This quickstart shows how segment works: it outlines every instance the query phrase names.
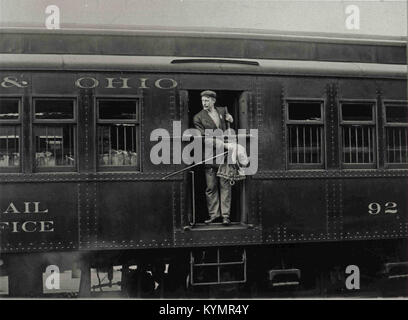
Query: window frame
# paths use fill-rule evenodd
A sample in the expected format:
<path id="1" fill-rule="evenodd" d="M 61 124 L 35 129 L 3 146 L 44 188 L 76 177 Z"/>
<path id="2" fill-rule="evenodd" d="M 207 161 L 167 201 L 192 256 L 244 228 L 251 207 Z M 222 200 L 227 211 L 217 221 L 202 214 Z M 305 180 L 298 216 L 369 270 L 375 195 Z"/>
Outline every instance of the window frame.
<path id="1" fill-rule="evenodd" d="M 78 163 L 79 159 L 78 152 L 78 145 L 79 141 L 78 134 L 78 97 L 71 95 L 37 95 L 32 97 L 31 101 L 32 107 L 31 122 L 31 126 L 30 130 L 32 139 L 31 137 L 32 162 L 33 172 L 43 173 L 44 172 L 78 172 Z M 73 128 L 74 136 L 73 140 L 74 144 L 75 160 L 75 165 L 73 166 L 38 167 L 36 165 L 36 159 L 35 136 L 35 127 L 39 125 L 57 125 L 59 124 L 73 124 Z M 36 100 L 47 100 L 51 101 L 56 100 L 68 100 L 73 102 L 73 119 L 35 119 L 35 114 Z"/>
<path id="2" fill-rule="evenodd" d="M 387 162 L 387 128 L 396 128 L 407 127 L 408 131 L 408 118 L 406 122 L 392 122 L 388 123 L 386 114 L 387 108 L 392 105 L 397 105 L 406 106 L 408 111 L 408 100 L 397 100 L 387 99 L 382 101 L 382 105 L 383 127 L 383 137 L 382 135 L 384 150 L 383 149 L 384 165 L 384 169 L 408 169 L 408 163 L 393 163 Z"/>
<path id="3" fill-rule="evenodd" d="M 285 152 L 286 156 L 286 170 L 323 170 L 327 167 L 326 160 L 327 159 L 326 152 L 327 149 L 326 144 L 326 129 L 325 112 L 326 98 L 287 98 L 284 100 L 285 112 L 285 128 L 284 132 L 286 140 Z M 295 125 L 298 124 L 308 125 L 321 126 L 323 131 L 322 134 L 321 152 L 322 158 L 320 163 L 313 163 L 291 164 L 289 161 L 289 140 L 288 125 Z M 320 103 L 321 119 L 319 120 L 289 120 L 289 103 Z"/>
<path id="4" fill-rule="evenodd" d="M 97 172 L 135 172 L 139 173 L 142 172 L 142 155 L 141 157 L 142 149 L 142 138 L 141 134 L 142 128 L 142 119 L 143 99 L 143 95 L 139 94 L 134 95 L 122 95 L 118 96 L 112 95 L 102 95 L 94 97 L 94 110 L 95 118 L 94 116 L 95 148 L 95 167 Z M 109 165 L 103 166 L 99 165 L 99 160 L 98 127 L 99 125 L 114 124 L 116 123 L 125 124 L 135 124 L 137 137 L 136 141 L 138 145 L 137 156 L 138 166 L 132 166 L 130 165 L 126 166 L 117 166 Z M 136 119 L 99 119 L 99 102 L 102 100 L 129 101 L 139 102 L 137 111 L 136 109 Z"/>
<path id="5" fill-rule="evenodd" d="M 19 146 L 18 150 L 20 154 L 19 165 L 15 167 L 0 167 L 0 174 L 5 173 L 22 173 L 24 155 L 23 152 L 23 135 L 22 137 L 23 131 L 23 96 L 12 94 L 1 94 L 0 99 L 11 100 L 18 100 L 18 111 L 19 115 L 18 119 L 0 119 L 0 125 L 6 125 L 17 126 L 19 129 Z"/>
<path id="6" fill-rule="evenodd" d="M 338 102 L 338 117 L 339 121 L 338 125 L 339 129 L 339 136 L 338 140 L 339 152 L 339 161 L 341 169 L 374 169 L 378 168 L 379 163 L 378 142 L 378 127 L 377 104 L 377 100 L 373 99 L 340 99 Z M 343 130 L 344 126 L 350 126 L 373 126 L 375 135 L 373 149 L 373 155 L 374 159 L 372 163 L 343 163 Z M 372 119 L 370 120 L 354 121 L 356 120 L 343 120 L 342 113 L 342 108 L 344 104 L 370 104 L 372 112 Z"/>

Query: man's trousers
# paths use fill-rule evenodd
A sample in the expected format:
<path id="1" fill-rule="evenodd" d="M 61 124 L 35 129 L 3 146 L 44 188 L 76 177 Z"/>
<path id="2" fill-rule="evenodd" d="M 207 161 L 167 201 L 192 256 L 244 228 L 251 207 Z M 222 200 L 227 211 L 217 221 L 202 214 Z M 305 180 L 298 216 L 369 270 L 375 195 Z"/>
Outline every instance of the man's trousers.
<path id="1" fill-rule="evenodd" d="M 231 186 L 228 180 L 221 177 L 217 177 L 217 168 L 209 166 L 205 168 L 206 183 L 207 183 L 206 193 L 207 207 L 209 212 L 210 218 L 225 217 L 229 217 L 230 213 L 231 205 L 231 192 L 232 194 Z"/>

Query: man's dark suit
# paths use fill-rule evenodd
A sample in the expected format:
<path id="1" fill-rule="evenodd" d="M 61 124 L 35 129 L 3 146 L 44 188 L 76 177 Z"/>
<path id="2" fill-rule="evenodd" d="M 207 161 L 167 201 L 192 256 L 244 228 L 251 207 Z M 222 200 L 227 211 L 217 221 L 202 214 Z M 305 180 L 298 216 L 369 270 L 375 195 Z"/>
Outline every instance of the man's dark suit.
<path id="1" fill-rule="evenodd" d="M 211 220 L 221 216 L 229 218 L 231 205 L 231 186 L 228 180 L 217 177 L 218 165 L 205 165 L 205 173 L 207 185 L 206 193 L 207 205 Z M 199 113 L 194 116 L 193 120 L 195 128 L 197 129 L 204 135 L 206 129 L 211 129 L 213 130 L 220 129 L 224 132 L 227 128 L 225 117 L 228 111 L 223 107 L 215 107 L 219 116 L 220 123 L 218 128 L 216 124 L 207 111 L 203 109 Z M 207 159 L 216 154 L 209 148 L 205 148 L 204 157 Z M 218 183 L 220 186 L 220 192 L 218 189 Z M 221 198 L 221 206 L 220 203 L 220 196 Z"/>
<path id="2" fill-rule="evenodd" d="M 206 110 L 203 109 L 198 113 L 195 115 L 193 121 L 194 121 L 194 125 L 203 135 L 205 129 L 212 129 L 214 130 L 218 128 Z M 227 128 L 225 119 L 226 113 L 227 115 L 226 108 L 224 107 L 215 107 L 220 117 L 220 127 L 224 132 Z"/>

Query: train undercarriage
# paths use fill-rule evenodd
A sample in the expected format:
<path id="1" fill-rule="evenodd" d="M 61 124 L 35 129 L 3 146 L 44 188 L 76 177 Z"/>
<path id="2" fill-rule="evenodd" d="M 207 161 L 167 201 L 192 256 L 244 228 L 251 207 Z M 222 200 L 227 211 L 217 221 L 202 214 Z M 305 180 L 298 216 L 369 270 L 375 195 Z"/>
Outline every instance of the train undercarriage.
<path id="1" fill-rule="evenodd" d="M 13 254 L 5 254 L 1 256 L 0 277 L 4 278 L 0 285 L 0 297 L 92 297 L 151 298 L 238 298 L 337 297 L 395 297 L 408 295 L 408 277 L 407 244 L 405 239 L 293 244 L 283 244 L 272 246 L 260 246 L 208 247 L 149 250 L 88 251 L 84 252 Z M 63 279 L 48 271 L 50 266 L 62 274 L 70 270 L 70 278 L 63 284 L 55 286 L 55 281 Z M 4 287 L 5 276 L 8 282 L 7 291 Z"/>

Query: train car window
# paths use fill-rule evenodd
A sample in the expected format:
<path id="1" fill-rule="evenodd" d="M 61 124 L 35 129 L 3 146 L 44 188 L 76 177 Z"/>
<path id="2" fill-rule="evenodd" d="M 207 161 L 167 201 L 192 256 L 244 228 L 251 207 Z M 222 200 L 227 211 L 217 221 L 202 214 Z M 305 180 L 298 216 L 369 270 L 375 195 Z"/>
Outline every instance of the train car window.
<path id="1" fill-rule="evenodd" d="M 385 139 L 386 155 L 385 159 L 387 164 L 408 164 L 408 105 L 403 102 L 399 103 L 385 103 Z"/>
<path id="2" fill-rule="evenodd" d="M 308 121 L 321 120 L 322 115 L 321 104 L 319 103 L 307 103 L 309 104 L 301 103 L 289 103 L 288 109 L 289 115 L 289 120 L 301 120 Z"/>
<path id="3" fill-rule="evenodd" d="M 71 100 L 37 100 L 35 104 L 35 119 L 46 119 L 50 120 L 59 119 L 74 119 L 74 106 Z"/>
<path id="4" fill-rule="evenodd" d="M 287 155 L 289 167 L 294 169 L 301 168 L 323 168 L 324 164 L 324 134 L 323 111 L 323 106 L 322 102 L 300 101 L 288 101 L 287 106 L 287 115 L 286 119 L 287 131 Z"/>
<path id="5" fill-rule="evenodd" d="M 34 138 L 35 166 L 38 171 L 55 169 L 64 171 L 64 168 L 71 169 L 76 166 L 76 136 L 75 107 L 74 100 L 70 99 L 34 99 L 34 117 L 33 126 Z"/>
<path id="6" fill-rule="evenodd" d="M 0 120 L 18 120 L 20 115 L 19 110 L 19 100 L 17 99 L 0 99 Z"/>
<path id="7" fill-rule="evenodd" d="M 389 123 L 397 123 L 406 124 L 408 121 L 408 109 L 406 105 L 391 104 L 386 106 L 386 122 Z"/>
<path id="8" fill-rule="evenodd" d="M 133 101 L 127 101 L 125 100 L 120 102 L 120 108 L 117 108 L 118 101 L 112 100 L 103 100 L 105 101 L 100 101 L 99 106 L 99 119 L 103 120 L 103 119 L 107 120 L 111 119 L 122 120 L 126 119 L 137 120 L 138 110 L 138 104 Z"/>
<path id="9" fill-rule="evenodd" d="M 0 170 L 15 169 L 20 166 L 20 138 L 21 134 L 20 111 L 20 100 L 15 98 L 0 98 Z"/>
<path id="10" fill-rule="evenodd" d="M 140 99 L 99 99 L 97 102 L 97 132 L 98 154 L 98 163 L 100 169 L 109 168 L 139 170 L 139 119 Z"/>
<path id="11" fill-rule="evenodd" d="M 374 103 L 362 103 L 342 103 L 340 115 L 341 115 L 341 128 L 342 162 L 345 167 L 374 167 L 376 160 L 376 131 L 375 122 Z"/>
<path id="12" fill-rule="evenodd" d="M 342 120 L 345 121 L 374 121 L 373 105 L 369 104 L 348 103 L 342 105 Z"/>

